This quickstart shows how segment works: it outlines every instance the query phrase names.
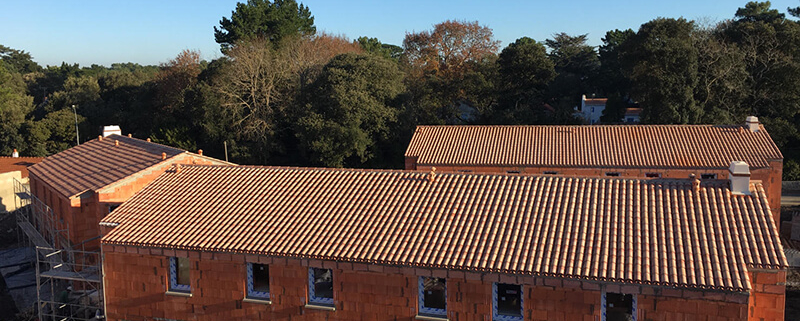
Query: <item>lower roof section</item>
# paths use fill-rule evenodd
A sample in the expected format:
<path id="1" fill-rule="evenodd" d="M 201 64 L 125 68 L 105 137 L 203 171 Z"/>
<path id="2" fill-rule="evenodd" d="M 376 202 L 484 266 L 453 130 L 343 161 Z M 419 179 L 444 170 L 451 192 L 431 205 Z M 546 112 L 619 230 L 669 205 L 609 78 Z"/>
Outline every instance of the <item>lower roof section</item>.
<path id="1" fill-rule="evenodd" d="M 228 166 L 181 165 L 169 170 L 104 219 L 101 224 L 115 226 L 102 240 L 108 244 L 241 253 L 354 262 L 589 279 L 594 280 L 735 291 L 749 291 L 748 268 L 785 268 L 786 261 L 761 183 L 751 184 L 752 195 L 732 196 L 726 181 L 705 181 L 696 189 L 691 180 L 642 180 L 451 173 L 436 174 L 396 171 Z"/>

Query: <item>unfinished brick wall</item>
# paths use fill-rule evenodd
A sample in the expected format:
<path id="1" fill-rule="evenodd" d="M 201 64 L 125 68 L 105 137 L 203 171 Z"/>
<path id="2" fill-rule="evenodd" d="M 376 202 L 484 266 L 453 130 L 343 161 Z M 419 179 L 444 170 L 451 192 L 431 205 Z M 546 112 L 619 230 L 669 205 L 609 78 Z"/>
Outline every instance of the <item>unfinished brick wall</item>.
<path id="1" fill-rule="evenodd" d="M 785 312 L 785 291 L 786 271 L 762 270 L 748 271 L 753 289 L 752 293 L 749 299 L 748 314 L 750 320 L 783 320 Z"/>
<path id="2" fill-rule="evenodd" d="M 754 318 L 747 294 L 715 291 L 684 290 L 646 286 L 610 284 L 566 279 L 385 266 L 300 259 L 272 258 L 260 256 L 103 245 L 105 281 L 104 282 L 108 320 L 145 320 L 156 318 L 183 320 L 235 320 L 258 319 L 325 320 L 387 320 L 414 320 L 418 310 L 418 279 L 421 275 L 447 278 L 447 317 L 451 320 L 492 320 L 492 282 L 523 284 L 523 313 L 525 320 L 550 321 L 582 320 L 601 321 L 601 299 L 603 291 L 636 294 L 638 299 L 638 316 L 640 321 L 681 320 L 783 320 L 782 315 Z M 335 312 L 307 307 L 308 267 L 331 268 L 334 272 L 334 292 Z M 269 264 L 271 304 L 246 302 L 246 262 Z M 191 297 L 167 295 L 169 262 L 171 256 L 191 258 Z"/>

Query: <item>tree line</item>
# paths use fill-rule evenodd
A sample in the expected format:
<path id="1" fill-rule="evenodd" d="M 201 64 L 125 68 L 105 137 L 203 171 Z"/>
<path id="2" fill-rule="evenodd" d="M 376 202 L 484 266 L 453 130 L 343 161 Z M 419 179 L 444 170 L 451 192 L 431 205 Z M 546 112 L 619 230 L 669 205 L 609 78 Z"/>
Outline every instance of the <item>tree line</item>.
<path id="1" fill-rule="evenodd" d="M 243 164 L 388 168 L 402 168 L 403 152 L 417 124 L 579 124 L 573 110 L 583 95 L 609 98 L 602 120 L 606 124 L 619 123 L 627 107 L 642 107 L 642 124 L 739 124 L 749 115 L 758 116 L 783 152 L 785 180 L 800 180 L 800 25 L 800 8 L 787 8 L 788 17 L 766 2 L 747 2 L 730 19 L 709 25 L 681 18 L 657 18 L 632 29 L 607 31 L 599 48 L 588 45 L 587 36 L 558 33 L 540 42 L 525 36 L 501 49 L 490 28 L 475 21 L 448 20 L 434 25 L 430 30 L 408 33 L 401 45 L 386 44 L 375 38 L 361 37 L 353 41 L 339 35 L 317 32 L 310 9 L 292 0 L 252 0 L 239 4 L 213 31 L 224 57 L 209 61 L 201 60 L 199 52 L 187 50 L 157 67 L 130 63 L 83 67 L 74 64 L 40 67 L 29 53 L 0 45 L 0 154 L 9 155 L 15 147 L 22 155 L 47 156 L 75 145 L 75 121 L 84 141 L 98 136 L 103 125 L 120 124 L 125 133 L 193 151 L 202 148 L 206 154 L 223 159 L 226 145 L 230 161 Z"/>

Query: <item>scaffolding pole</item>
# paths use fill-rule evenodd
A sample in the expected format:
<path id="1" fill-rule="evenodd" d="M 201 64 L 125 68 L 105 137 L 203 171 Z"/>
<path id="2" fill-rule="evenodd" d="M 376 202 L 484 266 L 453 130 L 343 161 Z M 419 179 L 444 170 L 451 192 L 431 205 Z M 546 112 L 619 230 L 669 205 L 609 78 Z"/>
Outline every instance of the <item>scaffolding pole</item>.
<path id="1" fill-rule="evenodd" d="M 33 195 L 25 184 L 15 180 L 14 187 L 18 208 L 16 215 L 17 224 L 28 243 L 35 247 L 36 259 L 37 310 L 40 320 L 97 320 L 103 318 L 102 308 L 103 304 L 101 257 L 99 251 L 88 251 L 84 248 L 85 244 L 98 238 L 98 236 L 72 246 L 68 239 L 69 233 L 68 225 L 62 220 L 58 219 L 52 209 Z"/>

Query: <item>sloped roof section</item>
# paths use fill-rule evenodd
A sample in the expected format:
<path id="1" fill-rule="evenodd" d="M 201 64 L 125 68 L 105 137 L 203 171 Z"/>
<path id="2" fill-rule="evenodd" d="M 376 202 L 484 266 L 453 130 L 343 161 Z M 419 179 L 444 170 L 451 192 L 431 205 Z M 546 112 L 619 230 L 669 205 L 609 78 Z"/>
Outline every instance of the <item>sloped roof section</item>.
<path id="1" fill-rule="evenodd" d="M 29 167 L 29 171 L 49 184 L 61 194 L 68 197 L 76 195 L 88 190 L 95 190 L 122 179 L 149 167 L 162 162 L 162 153 L 166 154 L 166 159 L 188 152 L 183 150 L 142 140 L 119 135 L 111 135 L 101 139 L 94 139 L 46 158 L 40 163 Z"/>
<path id="2" fill-rule="evenodd" d="M 740 125 L 719 126 L 715 125 L 595 125 L 590 126 L 418 126 L 406 152 L 405 157 L 416 157 L 418 165 L 550 166 L 569 167 L 616 168 L 704 168 L 725 169 L 733 161 L 739 160 L 747 162 L 753 168 L 768 168 L 768 160 L 784 158 L 763 126 L 755 133 Z"/>
<path id="3" fill-rule="evenodd" d="M 525 274 L 736 291 L 749 290 L 748 267 L 781 268 L 787 264 L 761 183 L 753 183 L 753 196 L 731 196 L 726 181 L 707 181 L 697 193 L 689 180 L 642 180 L 449 173 L 436 174 L 430 182 L 426 173 L 394 171 L 181 165 L 179 170 L 170 169 L 105 218 L 101 224 L 115 226 L 101 241 L 108 244 L 231 252 L 409 266 Z"/>

